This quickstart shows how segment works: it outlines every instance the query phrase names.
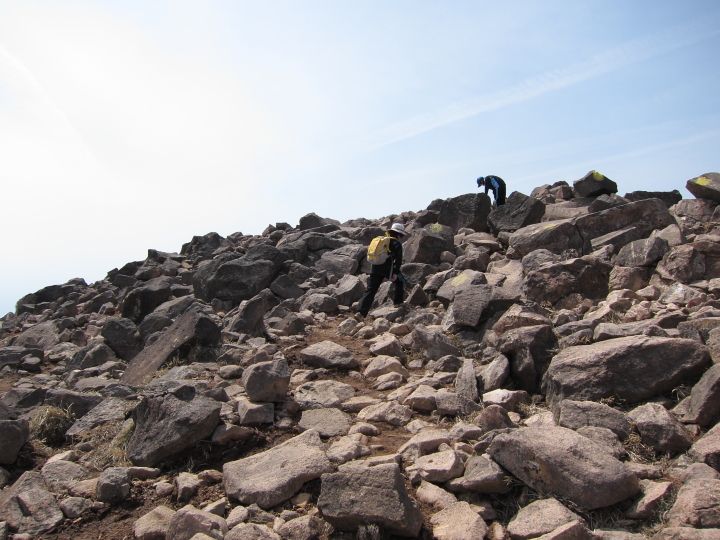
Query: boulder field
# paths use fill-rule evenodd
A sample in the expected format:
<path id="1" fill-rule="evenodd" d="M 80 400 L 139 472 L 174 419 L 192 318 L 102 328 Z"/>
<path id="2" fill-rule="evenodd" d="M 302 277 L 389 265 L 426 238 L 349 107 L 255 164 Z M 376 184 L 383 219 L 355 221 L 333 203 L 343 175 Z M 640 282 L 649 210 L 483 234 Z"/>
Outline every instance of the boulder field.
<path id="1" fill-rule="evenodd" d="M 695 199 L 683 200 L 678 191 L 618 193 L 617 183 L 594 170 L 575 182 L 538 186 L 530 195 L 514 192 L 496 209 L 484 193 L 432 201 L 426 209 L 342 223 L 310 212 L 297 225 L 271 224 L 259 235 L 199 235 L 173 253 L 149 249 L 147 258 L 111 270 L 103 280 L 90 284 L 79 278 L 23 296 L 0 323 L 0 540 L 130 538 L 141 540 L 349 539 L 414 538 L 446 540 L 718 540 L 720 529 L 720 174 L 708 173 L 686 182 Z M 405 303 L 393 305 L 393 283 L 382 284 L 368 318 L 354 316 L 368 279 L 367 245 L 397 222 L 411 234 L 404 244 Z"/>

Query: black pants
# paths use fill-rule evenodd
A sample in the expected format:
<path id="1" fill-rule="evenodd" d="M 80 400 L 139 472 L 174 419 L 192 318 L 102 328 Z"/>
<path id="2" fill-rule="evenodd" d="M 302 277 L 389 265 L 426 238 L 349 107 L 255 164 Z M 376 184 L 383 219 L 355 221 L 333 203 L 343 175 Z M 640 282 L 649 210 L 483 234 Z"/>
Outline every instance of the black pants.
<path id="1" fill-rule="evenodd" d="M 357 312 L 363 316 L 367 316 L 373 302 L 376 294 L 385 277 L 385 276 L 378 274 L 370 274 L 368 282 L 368 287 L 361 299 L 359 305 Z M 404 283 L 398 279 L 394 282 L 395 286 L 394 299 L 394 303 L 398 304 L 403 302 L 404 298 Z"/>
<path id="2" fill-rule="evenodd" d="M 506 201 L 506 186 L 504 183 L 500 183 L 497 190 L 492 186 L 488 187 L 493 193 L 494 197 L 496 201 L 496 206 L 504 205 Z"/>

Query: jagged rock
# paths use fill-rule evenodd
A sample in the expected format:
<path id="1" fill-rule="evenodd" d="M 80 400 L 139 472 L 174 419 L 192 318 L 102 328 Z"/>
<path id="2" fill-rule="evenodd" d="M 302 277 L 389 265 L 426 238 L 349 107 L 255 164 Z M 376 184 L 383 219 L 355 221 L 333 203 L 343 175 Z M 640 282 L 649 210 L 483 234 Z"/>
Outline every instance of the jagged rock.
<path id="1" fill-rule="evenodd" d="M 482 381 L 482 387 L 484 392 L 489 392 L 501 388 L 510 373 L 510 365 L 506 356 L 498 353 L 489 364 L 479 367 L 476 372 Z"/>
<path id="2" fill-rule="evenodd" d="M 452 317 L 454 324 L 460 327 L 476 327 L 487 310 L 491 313 L 497 310 L 506 309 L 519 300 L 519 296 L 502 288 L 491 285 L 472 285 L 457 290 L 451 307 L 445 319 Z"/>
<path id="3" fill-rule="evenodd" d="M 282 538 L 267 526 L 250 523 L 241 523 L 231 530 L 225 538 L 225 540 L 279 540 Z"/>
<path id="4" fill-rule="evenodd" d="M 300 358 L 306 363 L 314 367 L 324 367 L 328 368 L 339 367 L 347 369 L 351 369 L 357 367 L 357 361 L 351 352 L 344 347 L 331 341 L 323 341 L 315 344 L 300 351 Z"/>
<path id="5" fill-rule="evenodd" d="M 360 465 L 339 470 L 337 473 L 325 474 L 321 477 L 321 491 L 318 501 L 318 508 L 325 520 L 338 529 L 355 531 L 359 526 L 369 523 L 375 523 L 383 529 L 395 534 L 403 536 L 416 537 L 422 525 L 422 514 L 418 504 L 408 495 L 404 477 L 396 463 L 368 467 Z"/>
<path id="6" fill-rule="evenodd" d="M 171 519 L 175 515 L 175 511 L 164 506 L 158 506 L 135 521 L 132 528 L 133 534 L 136 540 L 156 540 L 165 538 L 168 530 Z"/>
<path id="7" fill-rule="evenodd" d="M 617 184 L 599 172 L 593 170 L 589 172 L 582 178 L 573 182 L 573 190 L 575 197 L 595 197 L 600 195 L 617 193 Z"/>
<path id="8" fill-rule="evenodd" d="M 322 437 L 332 437 L 347 434 L 352 421 L 350 416 L 336 408 L 326 408 L 322 409 L 314 409 L 303 411 L 301 418 L 298 423 L 298 427 L 302 430 L 315 430 Z"/>
<path id="9" fill-rule="evenodd" d="M 452 248 L 452 242 L 438 234 L 429 231 L 424 228 L 413 233 L 409 240 L 406 241 L 403 248 L 403 260 L 407 263 L 419 263 L 436 265 L 440 263 L 440 257 L 442 253 Z"/>
<path id="10" fill-rule="evenodd" d="M 652 540 L 714 540 L 720 536 L 720 529 L 715 528 L 709 529 L 698 529 L 687 527 L 666 527 L 652 537 Z M 644 537 L 637 539 L 639 540 L 643 540 Z M 635 538 L 631 538 L 630 540 L 635 540 Z M 616 539 L 608 539 L 612 540 Z"/>
<path id="11" fill-rule="evenodd" d="M 203 533 L 212 539 L 222 540 L 227 537 L 228 529 L 227 523 L 223 518 L 206 511 L 200 510 L 189 504 L 174 513 L 169 522 L 165 540 L 191 540 L 197 533 Z"/>
<path id="12" fill-rule="evenodd" d="M 80 497 L 69 497 L 60 501 L 58 505 L 66 518 L 74 519 L 80 516 L 92 507 L 93 505 L 92 501 L 86 498 Z"/>
<path id="13" fill-rule="evenodd" d="M 547 534 L 568 523 L 582 519 L 580 517 L 553 498 L 537 500 L 522 508 L 508 523 L 507 532 L 513 540 L 527 540 Z"/>
<path id="14" fill-rule="evenodd" d="M 176 478 L 175 482 L 177 489 L 177 498 L 178 502 L 187 502 L 193 497 L 204 483 L 203 481 L 199 479 L 197 475 L 185 472 L 180 472 Z"/>
<path id="15" fill-rule="evenodd" d="M 632 506 L 625 513 L 626 517 L 633 519 L 646 519 L 650 517 L 661 502 L 669 493 L 672 483 L 670 482 L 655 482 L 648 480 L 640 480 L 640 484 L 643 494 L 641 498 L 634 502 Z"/>
<path id="16" fill-rule="evenodd" d="M 443 509 L 457 502 L 456 496 L 433 484 L 422 480 L 416 491 L 416 496 L 419 501 L 428 504 L 430 504 L 437 508 Z"/>
<path id="17" fill-rule="evenodd" d="M 230 320 L 226 327 L 229 331 L 254 335 L 264 335 L 266 330 L 263 318 L 266 311 L 265 301 L 261 295 L 257 295 L 247 300 L 243 300 L 238 307 L 237 313 Z"/>
<path id="18" fill-rule="evenodd" d="M 358 270 L 358 259 L 333 251 L 329 252 L 323 253 L 320 259 L 316 262 L 314 266 L 319 269 L 328 272 L 328 274 L 334 274 L 340 276 L 348 274 L 352 275 Z"/>
<path id="19" fill-rule="evenodd" d="M 238 423 L 242 426 L 257 426 L 261 424 L 273 423 L 274 419 L 274 403 L 259 403 L 251 401 L 246 398 L 237 398 L 237 405 Z"/>
<path id="20" fill-rule="evenodd" d="M 261 362 L 251 365 L 243 372 L 242 381 L 249 399 L 253 401 L 264 402 L 280 402 L 284 401 L 290 383 L 291 371 L 285 358 L 265 362 Z"/>
<path id="21" fill-rule="evenodd" d="M 661 260 L 665 254 L 669 251 L 670 247 L 667 241 L 655 236 L 651 236 L 650 238 L 638 240 L 629 243 L 622 247 L 614 260 L 614 264 L 625 267 L 651 266 Z"/>
<path id="22" fill-rule="evenodd" d="M 457 347 L 453 344 L 449 337 L 441 332 L 432 330 L 422 324 L 417 324 L 411 334 L 412 346 L 414 351 L 422 350 L 425 358 L 436 360 L 446 355 L 462 356 Z"/>
<path id="23" fill-rule="evenodd" d="M 622 439 L 627 438 L 632 430 L 632 426 L 625 414 L 604 404 L 591 401 L 577 401 L 566 399 L 560 402 L 556 410 L 557 414 L 556 419 L 557 425 L 575 430 L 588 426 L 605 428 L 610 430 Z"/>
<path id="24" fill-rule="evenodd" d="M 127 454 L 130 461 L 136 465 L 153 467 L 164 459 L 193 445 L 212 434 L 219 421 L 221 406 L 220 402 L 195 394 L 194 389 L 190 396 L 185 395 L 181 398 L 171 394 L 143 399 L 133 411 L 133 418 L 135 422 L 135 429 L 127 445 Z"/>
<path id="25" fill-rule="evenodd" d="M 206 314 L 200 305 L 193 305 L 180 315 L 170 327 L 166 329 L 156 341 L 142 350 L 130 363 L 121 378 L 122 382 L 132 385 L 140 385 L 144 383 L 146 378 L 157 370 L 160 366 L 183 346 L 197 342 L 201 344 L 210 345 L 216 344 L 220 338 L 220 328 L 211 317 Z"/>
<path id="26" fill-rule="evenodd" d="M 45 394 L 44 404 L 54 406 L 70 412 L 75 418 L 81 418 L 99 404 L 103 401 L 103 397 L 97 394 L 76 392 L 58 388 L 48 390 Z"/>
<path id="27" fill-rule="evenodd" d="M 695 280 L 702 279 L 705 273 L 705 256 L 691 245 L 687 244 L 674 247 L 666 254 L 657 266 L 657 271 L 663 278 L 670 279 L 683 283 L 689 283 Z"/>
<path id="28" fill-rule="evenodd" d="M 372 359 L 366 366 L 363 375 L 368 378 L 374 378 L 389 373 L 398 373 L 405 379 L 409 378 L 409 373 L 398 359 L 394 357 L 385 355 L 381 355 Z"/>
<path id="29" fill-rule="evenodd" d="M 510 412 L 514 412 L 519 404 L 530 404 L 531 400 L 529 395 L 526 391 L 520 390 L 514 390 L 498 389 L 493 391 L 484 393 L 482 396 L 482 401 L 485 406 L 498 405 Z"/>
<path id="30" fill-rule="evenodd" d="M 543 325 L 519 327 L 505 332 L 498 340 L 497 349 L 509 359 L 511 373 L 519 388 L 531 392 L 536 391 L 539 381 L 539 374 L 543 373 L 550 360 L 548 351 L 553 348 L 555 338 L 550 325 Z"/>
<path id="31" fill-rule="evenodd" d="M 644 443 L 660 452 L 673 454 L 686 451 L 692 444 L 692 436 L 672 414 L 659 404 L 655 403 L 647 403 L 629 412 L 627 417 L 635 423 Z"/>
<path id="32" fill-rule="evenodd" d="M 341 464 L 354 459 L 371 454 L 371 450 L 367 446 L 367 436 L 361 433 L 352 433 L 339 439 L 332 443 L 327 452 L 328 459 L 332 462 Z"/>
<path id="33" fill-rule="evenodd" d="M 484 433 L 497 429 L 510 428 L 514 428 L 518 427 L 516 423 L 511 420 L 506 409 L 498 405 L 488 405 L 475 420 L 475 424 L 482 429 Z"/>
<path id="34" fill-rule="evenodd" d="M 545 212 L 545 204 L 536 198 L 530 197 L 516 191 L 511 194 L 507 199 L 505 204 L 493 210 L 488 217 L 488 225 L 494 235 L 502 231 L 509 232 L 513 232 L 523 227 L 540 222 Z"/>
<path id="35" fill-rule="evenodd" d="M 467 194 L 444 200 L 435 200 L 428 206 L 428 210 L 433 210 L 437 212 L 437 223 L 451 227 L 454 233 L 456 233 L 463 228 L 471 229 L 478 232 L 484 232 L 488 230 L 487 225 L 487 219 L 492 209 L 491 202 L 489 196 L 483 193 Z"/>
<path id="36" fill-rule="evenodd" d="M 571 430 L 562 427 L 546 428 L 536 428 L 528 427 L 497 435 L 488 449 L 490 456 L 514 475 L 533 489 L 556 494 L 588 509 L 600 508 L 614 504 L 636 494 L 639 490 L 637 478 L 625 468 L 621 462 L 603 452 L 599 446 Z M 528 463 L 537 464 L 527 468 Z"/>
<path id="37" fill-rule="evenodd" d="M 416 452 L 420 455 L 428 454 L 437 451 L 439 447 L 444 444 L 450 445 L 450 439 L 448 431 L 444 429 L 433 429 L 427 428 L 420 431 L 398 449 L 398 454 L 404 454 L 409 451 Z"/>
<path id="38" fill-rule="evenodd" d="M 720 202 L 720 174 L 716 173 L 707 173 L 703 175 L 689 180 L 686 182 L 686 189 L 696 197 L 700 199 L 708 199 Z"/>
<path id="39" fill-rule="evenodd" d="M 321 312 L 332 313 L 338 309 L 338 301 L 333 297 L 327 294 L 311 293 L 305 297 L 300 306 L 301 310 L 308 310 L 317 313 Z"/>
<path id="40" fill-rule="evenodd" d="M 123 317 L 131 320 L 137 324 L 141 323 L 143 318 L 169 299 L 172 295 L 172 289 L 173 281 L 168 277 L 162 276 L 151 279 L 140 286 L 133 289 L 125 296 L 120 305 L 120 311 Z"/>
<path id="41" fill-rule="evenodd" d="M 692 340 L 638 336 L 603 341 L 590 345 L 568 347 L 555 356 L 543 378 L 542 388 L 548 402 L 555 406 L 563 399 L 586 400 L 597 400 L 615 395 L 631 404 L 654 396 L 663 391 L 670 390 L 686 379 L 700 374 L 710 363 L 709 354 L 705 346 Z"/>
<path id="42" fill-rule="evenodd" d="M 355 396 L 355 391 L 352 386 L 338 381 L 326 380 L 321 381 L 314 381 L 303 384 L 296 388 L 294 397 L 301 410 L 317 409 L 329 407 L 333 407 L 340 408 L 342 403 Z"/>
<path id="43" fill-rule="evenodd" d="M 127 498 L 130 493 L 130 485 L 128 471 L 127 467 L 111 467 L 104 470 L 98 478 L 96 486 L 96 500 L 109 503 L 117 503 Z"/>
<path id="44" fill-rule="evenodd" d="M 509 482 L 510 478 L 500 466 L 488 456 L 484 454 L 470 457 L 465 464 L 465 469 L 462 476 L 451 480 L 447 483 L 447 488 L 454 492 L 461 492 L 470 491 L 482 493 L 507 493 L 510 489 Z"/>
<path id="45" fill-rule="evenodd" d="M 696 462 L 704 463 L 714 468 L 715 470 L 720 471 L 720 424 L 717 424 L 702 437 L 694 443 L 688 452 L 688 456 Z"/>
<path id="46" fill-rule="evenodd" d="M 105 399 L 72 425 L 65 433 L 66 437 L 71 438 L 84 433 L 90 430 L 109 422 L 123 420 L 125 419 L 126 411 L 130 408 L 128 402 L 119 398 L 111 397 Z"/>
<path id="47" fill-rule="evenodd" d="M 318 517 L 310 515 L 306 515 L 292 519 L 281 525 L 278 531 L 281 537 L 290 540 L 313 540 L 320 537 L 323 523 Z"/>
<path id="48" fill-rule="evenodd" d="M 337 283 L 334 294 L 338 304 L 345 306 L 351 306 L 353 302 L 359 300 L 365 292 L 366 288 L 362 281 L 357 276 L 345 275 Z"/>
<path id="49" fill-rule="evenodd" d="M 469 503 L 462 501 L 453 504 L 435 514 L 430 518 L 430 522 L 433 526 L 433 537 L 439 540 L 472 540 L 484 537 L 488 530 L 485 521 L 471 507 Z"/>
<path id="50" fill-rule="evenodd" d="M 29 440 L 30 436 L 29 422 L 24 419 L 0 419 L 0 464 L 5 465 L 10 465 L 14 463 L 23 445 Z"/>
<path id="51" fill-rule="evenodd" d="M 698 478 L 686 482 L 678 491 L 674 505 L 667 514 L 667 527 L 715 528 L 720 528 L 720 479 Z"/>
<path id="52" fill-rule="evenodd" d="M 668 208 L 676 204 L 682 200 L 682 194 L 676 189 L 672 191 L 657 192 L 639 191 L 635 191 L 625 194 L 624 197 L 627 201 L 633 202 L 646 199 L 654 198 L 662 200 Z"/>
<path id="53" fill-rule="evenodd" d="M 384 422 L 396 426 L 403 426 L 407 424 L 412 417 L 412 409 L 394 402 L 386 402 L 366 407 L 357 414 L 357 419 L 370 422 Z"/>
<path id="54" fill-rule="evenodd" d="M 654 229 L 662 229 L 674 223 L 673 219 L 664 203 L 658 199 L 647 199 L 575 218 L 574 223 L 583 239 L 582 254 L 590 254 L 593 250 L 591 241 L 604 235 L 622 230 L 628 227 L 635 227 L 635 238 L 629 237 L 623 242 L 613 242 L 618 250 L 630 241 L 649 236 Z"/>
<path id="55" fill-rule="evenodd" d="M 694 385 L 689 400 L 687 412 L 683 418 L 683 422 L 694 423 L 704 426 L 712 425 L 717 420 L 720 413 L 720 364 L 715 364 L 703 374 L 699 382 Z"/>
<path id="56" fill-rule="evenodd" d="M 25 471 L 14 484 L 0 493 L 0 516 L 12 529 L 34 537 L 55 527 L 63 521 L 64 517 L 53 495 L 47 491 L 45 484 L 40 473 L 33 471 Z"/>
<path id="57" fill-rule="evenodd" d="M 270 508 L 290 498 L 307 482 L 333 470 L 331 463 L 322 449 L 323 445 L 317 432 L 310 430 L 268 450 L 243 459 L 226 463 L 223 467 L 223 477 L 224 487 L 228 497 L 237 500 L 242 504 L 255 503 L 263 509 Z M 277 467 L 277 463 L 286 463 L 285 467 Z"/>
<path id="58" fill-rule="evenodd" d="M 469 415 L 481 409 L 481 407 L 473 400 L 445 389 L 440 389 L 435 395 L 435 401 L 437 413 L 442 416 L 446 416 Z"/>
<path id="59" fill-rule="evenodd" d="M 77 369 L 85 369 L 102 365 L 108 362 L 114 362 L 118 360 L 112 349 L 103 343 L 92 343 L 81 349 L 74 354 L 71 360 L 67 363 L 66 370 L 68 372 Z"/>

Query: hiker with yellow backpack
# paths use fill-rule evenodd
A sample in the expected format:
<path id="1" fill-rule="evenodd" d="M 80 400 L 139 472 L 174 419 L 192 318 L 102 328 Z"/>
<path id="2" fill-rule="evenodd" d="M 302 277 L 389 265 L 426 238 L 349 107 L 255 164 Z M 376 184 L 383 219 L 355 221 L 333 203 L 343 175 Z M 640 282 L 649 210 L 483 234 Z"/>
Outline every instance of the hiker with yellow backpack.
<path id="1" fill-rule="evenodd" d="M 374 238 L 369 246 L 367 258 L 371 265 L 371 271 L 369 277 L 367 289 L 360 301 L 357 311 L 356 317 L 363 318 L 367 316 L 376 294 L 382 282 L 386 278 L 395 283 L 394 305 L 402 305 L 404 297 L 404 280 L 400 272 L 402 264 L 402 242 L 408 235 L 402 224 L 396 223 L 382 236 Z"/>

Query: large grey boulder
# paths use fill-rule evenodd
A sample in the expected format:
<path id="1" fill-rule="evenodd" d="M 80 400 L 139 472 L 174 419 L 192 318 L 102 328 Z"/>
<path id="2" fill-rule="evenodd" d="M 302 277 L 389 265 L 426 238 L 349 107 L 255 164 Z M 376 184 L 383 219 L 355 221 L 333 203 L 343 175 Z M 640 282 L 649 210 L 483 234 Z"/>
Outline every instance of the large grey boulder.
<path id="1" fill-rule="evenodd" d="M 578 293 L 585 297 L 592 299 L 604 299 L 608 293 L 609 276 L 613 267 L 599 258 L 582 257 L 545 265 L 527 275 L 523 284 L 523 289 L 528 299 L 537 302 L 549 302 L 554 304 L 561 299 L 574 293 Z"/>
<path id="2" fill-rule="evenodd" d="M 177 398 L 174 394 L 145 398 L 133 411 L 133 418 L 135 422 L 135 429 L 127 445 L 126 451 L 129 459 L 134 465 L 153 467 L 166 458 L 194 445 L 201 440 L 210 436 L 217 426 L 220 417 L 221 403 L 194 393 L 193 387 L 185 387 L 181 390 L 191 389 Z"/>
<path id="3" fill-rule="evenodd" d="M 716 173 L 707 173 L 698 177 L 688 180 L 686 184 L 686 189 L 698 199 L 708 199 L 720 202 L 720 174 Z"/>
<path id="4" fill-rule="evenodd" d="M 492 313 L 497 310 L 506 309 L 519 300 L 519 295 L 500 287 L 489 285 L 469 285 L 456 291 L 452 305 L 446 316 L 446 324 L 461 327 L 476 327 L 480 322 L 481 318 L 486 311 Z"/>
<path id="5" fill-rule="evenodd" d="M 519 192 L 515 191 L 507 198 L 506 203 L 493 210 L 488 217 L 488 225 L 492 233 L 496 235 L 501 231 L 512 232 L 531 224 L 540 223 L 545 211 L 545 204 L 539 200 L 533 197 L 529 197 Z"/>
<path id="6" fill-rule="evenodd" d="M 472 229 L 478 232 L 485 232 L 488 230 L 487 223 L 487 219 L 492 209 L 490 197 L 483 193 L 470 193 L 456 197 L 443 200 L 435 200 L 428 206 L 428 210 L 433 210 L 438 212 L 437 223 L 451 227 L 455 233 L 462 228 L 467 228 Z"/>
<path id="7" fill-rule="evenodd" d="M 404 477 L 396 463 L 368 467 L 360 465 L 346 466 L 336 473 L 321 475 L 321 491 L 318 501 L 318 507 L 324 519 L 338 529 L 355 531 L 362 525 L 373 523 L 379 525 L 382 529 L 397 535 L 416 538 L 422 526 L 422 514 L 418 503 L 408 495 Z"/>
<path id="8" fill-rule="evenodd" d="M 26 330 L 22 331 L 19 335 L 12 339 L 10 344 L 14 347 L 35 348 L 45 350 L 49 350 L 60 342 L 60 330 L 54 321 L 46 321 L 34 325 Z"/>
<path id="9" fill-rule="evenodd" d="M 688 455 L 693 461 L 706 464 L 720 472 L 720 424 L 717 424 L 698 440 L 693 445 L 688 452 Z"/>
<path id="10" fill-rule="evenodd" d="M 286 256 L 278 250 L 269 246 L 264 246 L 275 251 L 266 254 L 273 260 L 249 258 L 246 254 L 243 258 L 236 252 L 226 252 L 200 264 L 193 277 L 193 288 L 196 297 L 208 302 L 215 298 L 237 305 L 243 300 L 249 299 L 256 295 L 262 290 L 269 287 L 275 278 Z"/>
<path id="11" fill-rule="evenodd" d="M 354 274 L 357 270 L 359 265 L 357 259 L 350 256 L 333 251 L 324 253 L 314 266 L 319 269 L 326 271 L 329 275 L 334 274 L 340 276 L 348 274 Z"/>
<path id="12" fill-rule="evenodd" d="M 529 225 L 517 230 L 509 235 L 509 246 L 518 257 L 522 257 L 538 249 L 545 249 L 557 255 L 568 249 L 582 250 L 583 240 L 579 232 L 571 220 L 567 219 Z"/>
<path id="13" fill-rule="evenodd" d="M 593 251 L 592 240 L 607 234 L 630 227 L 634 227 L 636 238 L 629 237 L 623 242 L 613 242 L 618 250 L 630 241 L 649 236 L 654 229 L 662 229 L 676 222 L 663 202 L 658 199 L 647 199 L 612 208 L 598 212 L 575 218 L 574 223 L 583 239 L 583 253 L 588 254 Z"/>
<path id="14" fill-rule="evenodd" d="M 620 462 L 606 453 L 602 447 L 573 431 L 563 427 L 528 427 L 497 435 L 487 450 L 493 459 L 534 490 L 546 493 L 553 493 L 589 510 L 612 505 L 638 493 L 640 488 L 636 477 Z"/>
<path id="15" fill-rule="evenodd" d="M 343 346 L 330 341 L 323 341 L 314 344 L 300 351 L 300 358 L 307 364 L 314 367 L 351 369 L 358 366 L 357 361 L 351 352 Z"/>
<path id="16" fill-rule="evenodd" d="M 365 286 L 358 276 L 345 275 L 337 282 L 334 295 L 339 305 L 350 306 L 356 301 L 360 299 L 366 290 Z"/>
<path id="17" fill-rule="evenodd" d="M 452 239 L 449 240 L 438 234 L 423 228 L 413 233 L 409 240 L 406 241 L 403 248 L 403 260 L 407 263 L 420 263 L 436 265 L 440 263 L 440 257 L 442 253 L 453 248 Z M 429 228 L 433 227 L 430 224 Z"/>
<path id="18" fill-rule="evenodd" d="M 693 340 L 657 337 L 631 336 L 631 337 L 612 339 L 589 345 L 568 347 L 555 356 L 543 378 L 542 388 L 548 402 L 555 407 L 562 399 L 572 399 L 578 401 L 594 401 L 604 398 L 615 396 L 630 403 L 635 403 L 672 389 L 685 380 L 700 375 L 711 362 L 707 347 Z"/>
<path id="19" fill-rule="evenodd" d="M 674 506 L 667 512 L 667 526 L 672 527 L 686 527 L 702 529 L 720 529 L 720 480 L 708 478 L 694 478 L 684 484 L 678 491 Z"/>
<path id="20" fill-rule="evenodd" d="M 48 461 L 41 470 L 41 474 L 48 490 L 58 493 L 69 490 L 77 481 L 87 478 L 90 474 L 89 470 L 77 463 L 65 460 Z"/>
<path id="21" fill-rule="evenodd" d="M 471 456 L 466 462 L 463 476 L 452 479 L 447 483 L 447 487 L 450 491 L 457 492 L 471 491 L 481 493 L 506 493 L 510 490 L 509 480 L 510 478 L 504 470 L 494 461 L 487 455 Z"/>
<path id="22" fill-rule="evenodd" d="M 195 344 L 214 345 L 220 340 L 220 328 L 213 318 L 204 312 L 203 307 L 199 305 L 193 305 L 180 315 L 171 326 L 164 331 L 158 339 L 135 356 L 128 366 L 121 378 L 122 383 L 138 386 L 146 382 L 146 378 L 151 375 L 182 346 Z"/>
<path id="23" fill-rule="evenodd" d="M 668 208 L 676 204 L 682 200 L 682 194 L 677 189 L 670 191 L 655 191 L 651 192 L 645 191 L 635 191 L 625 194 L 624 197 L 627 201 L 633 202 L 641 200 L 654 198 L 662 200 Z"/>
<path id="24" fill-rule="evenodd" d="M 249 399 L 253 401 L 264 402 L 281 402 L 285 400 L 291 376 L 291 371 L 286 360 L 282 358 L 265 362 L 261 362 L 251 365 L 243 372 L 242 381 Z"/>
<path id="25" fill-rule="evenodd" d="M 573 182 L 573 190 L 575 197 L 596 197 L 605 194 L 617 193 L 618 189 L 616 183 L 597 171 L 594 170 L 589 172 L 582 178 Z"/>
<path id="26" fill-rule="evenodd" d="M 316 430 L 321 437 L 333 437 L 342 435 L 346 435 L 350 427 L 352 420 L 350 416 L 336 408 L 327 408 L 323 409 L 314 409 L 303 411 L 302 415 L 298 423 L 298 427 L 302 430 Z"/>
<path id="27" fill-rule="evenodd" d="M 648 266 L 652 266 L 660 260 L 670 248 L 667 241 L 656 236 L 651 236 L 650 238 L 637 240 L 629 243 L 622 247 L 614 260 L 614 264 L 627 267 Z"/>
<path id="28" fill-rule="evenodd" d="M 333 466 L 327 457 L 317 431 L 309 430 L 269 450 L 239 460 L 226 463 L 223 467 L 223 482 L 227 496 L 245 505 L 254 503 L 264 509 L 271 508 L 292 497 L 305 483 L 333 470 Z"/>
<path id="29" fill-rule="evenodd" d="M 45 394 L 44 404 L 54 406 L 65 410 L 72 414 L 75 418 L 81 418 L 95 407 L 102 402 L 104 398 L 100 394 L 78 392 L 59 388 L 51 388 Z"/>

